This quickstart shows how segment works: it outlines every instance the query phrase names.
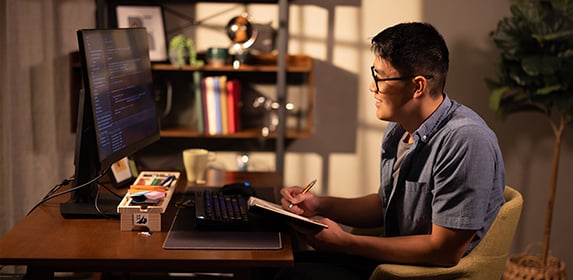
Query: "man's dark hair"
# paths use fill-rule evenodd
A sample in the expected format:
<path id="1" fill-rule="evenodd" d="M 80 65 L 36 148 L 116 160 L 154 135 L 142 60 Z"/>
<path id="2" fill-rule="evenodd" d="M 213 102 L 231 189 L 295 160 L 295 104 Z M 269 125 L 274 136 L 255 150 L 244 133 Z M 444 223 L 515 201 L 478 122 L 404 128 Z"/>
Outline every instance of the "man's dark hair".
<path id="1" fill-rule="evenodd" d="M 435 84 L 440 92 L 444 90 L 448 70 L 449 60 L 449 52 L 445 41 L 440 33 L 431 25 L 427 23 L 415 23 L 402 23 L 388 28 L 382 31 L 373 38 L 371 42 L 371 48 L 374 53 L 390 63 L 402 76 L 408 76 L 423 75 L 427 77 L 432 76 L 431 80 L 435 79 Z"/>

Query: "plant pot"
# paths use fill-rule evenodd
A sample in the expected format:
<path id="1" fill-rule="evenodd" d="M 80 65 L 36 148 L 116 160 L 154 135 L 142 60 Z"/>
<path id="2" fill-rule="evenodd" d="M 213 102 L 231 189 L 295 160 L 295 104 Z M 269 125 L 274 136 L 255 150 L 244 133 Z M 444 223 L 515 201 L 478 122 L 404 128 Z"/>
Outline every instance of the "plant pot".
<path id="1" fill-rule="evenodd" d="M 182 49 L 176 48 L 171 48 L 169 51 L 169 59 L 170 63 L 176 66 L 182 66 L 188 64 L 189 64 L 189 51 L 186 47 Z"/>
<path id="2" fill-rule="evenodd" d="M 545 268 L 542 254 L 531 254 L 530 251 L 532 245 L 529 245 L 525 252 L 510 257 L 506 262 L 505 270 L 503 274 L 503 279 L 508 280 L 566 280 L 566 267 L 565 262 L 560 260 L 554 256 L 548 255 L 547 264 Z"/>

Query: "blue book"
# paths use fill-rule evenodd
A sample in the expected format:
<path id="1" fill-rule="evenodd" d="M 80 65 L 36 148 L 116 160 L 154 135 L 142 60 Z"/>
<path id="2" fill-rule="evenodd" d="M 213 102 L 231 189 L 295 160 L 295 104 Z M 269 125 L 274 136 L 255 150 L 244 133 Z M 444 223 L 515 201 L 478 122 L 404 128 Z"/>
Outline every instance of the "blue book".
<path id="1" fill-rule="evenodd" d="M 215 107 L 216 127 L 215 131 L 218 135 L 222 133 L 222 120 L 221 115 L 222 117 L 221 104 L 221 92 L 219 82 L 220 77 L 216 76 L 214 77 L 213 78 L 213 84 L 215 99 Z"/>

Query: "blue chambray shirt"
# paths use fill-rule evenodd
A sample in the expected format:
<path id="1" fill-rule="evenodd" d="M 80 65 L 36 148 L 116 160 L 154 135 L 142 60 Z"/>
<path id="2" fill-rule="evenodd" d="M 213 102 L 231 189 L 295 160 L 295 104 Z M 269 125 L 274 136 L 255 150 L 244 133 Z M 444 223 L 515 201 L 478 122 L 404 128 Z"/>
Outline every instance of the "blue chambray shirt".
<path id="1" fill-rule="evenodd" d="M 389 123 L 385 131 L 382 145 L 379 195 L 384 209 L 384 224 L 385 236 L 397 236 L 423 234 L 430 234 L 432 224 L 455 229 L 478 230 L 466 252 L 469 253 L 480 241 L 491 225 L 504 201 L 505 174 L 503 160 L 496 136 L 479 115 L 467 107 L 456 102 L 444 94 L 444 100 L 437 109 L 413 134 L 414 142 L 408 154 L 403 160 L 395 188 L 392 177 L 393 167 L 396 157 L 398 144 L 405 131 L 398 123 Z"/>

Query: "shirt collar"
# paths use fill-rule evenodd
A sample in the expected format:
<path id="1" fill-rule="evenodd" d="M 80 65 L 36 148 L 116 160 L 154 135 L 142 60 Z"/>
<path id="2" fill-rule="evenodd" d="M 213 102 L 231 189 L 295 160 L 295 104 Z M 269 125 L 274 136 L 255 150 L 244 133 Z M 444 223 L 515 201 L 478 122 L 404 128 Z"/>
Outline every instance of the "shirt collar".
<path id="1" fill-rule="evenodd" d="M 456 102 L 452 100 L 444 93 L 442 103 L 438 107 L 420 126 L 414 133 L 414 138 L 416 142 L 419 141 L 426 143 L 429 141 L 433 134 L 437 132 L 445 119 L 449 116 L 451 111 L 457 107 Z"/>

